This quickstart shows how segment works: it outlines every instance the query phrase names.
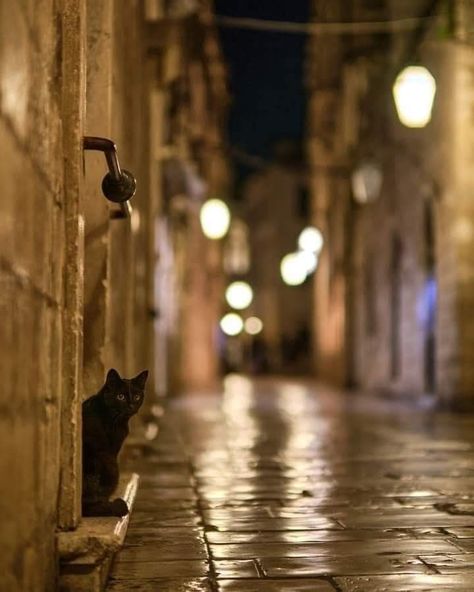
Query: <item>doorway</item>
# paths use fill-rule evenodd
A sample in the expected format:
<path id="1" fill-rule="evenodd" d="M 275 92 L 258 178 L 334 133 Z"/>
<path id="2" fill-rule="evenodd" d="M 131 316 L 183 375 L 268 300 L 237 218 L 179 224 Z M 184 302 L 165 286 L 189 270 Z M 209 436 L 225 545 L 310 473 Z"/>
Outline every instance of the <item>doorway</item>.
<path id="1" fill-rule="evenodd" d="M 391 323 L 391 347 L 390 370 L 391 380 L 398 380 L 401 370 L 401 323 L 402 319 L 401 312 L 402 290 L 402 245 L 399 237 L 396 233 L 392 238 L 390 272 Z"/>
<path id="2" fill-rule="evenodd" d="M 436 386 L 436 365 L 435 361 L 436 343 L 436 331 L 437 285 L 435 270 L 435 250 L 434 227 L 434 220 L 432 203 L 428 201 L 424 205 L 423 220 L 424 246 L 424 260 L 425 274 L 423 300 L 424 317 L 424 388 L 426 393 L 430 394 L 434 394 Z"/>

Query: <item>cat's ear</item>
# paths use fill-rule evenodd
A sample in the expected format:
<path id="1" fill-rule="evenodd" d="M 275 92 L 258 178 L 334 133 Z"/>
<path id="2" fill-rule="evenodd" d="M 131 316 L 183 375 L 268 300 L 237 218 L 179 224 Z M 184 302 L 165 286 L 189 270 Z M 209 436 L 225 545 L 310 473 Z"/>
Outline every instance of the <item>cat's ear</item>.
<path id="1" fill-rule="evenodd" d="M 121 378 L 117 370 L 116 370 L 112 368 L 108 371 L 106 379 L 106 384 L 111 385 L 111 386 L 119 384 L 121 382 Z"/>
<path id="2" fill-rule="evenodd" d="M 148 375 L 148 370 L 144 370 L 131 380 L 136 386 L 142 390 L 144 390 L 146 382 Z"/>

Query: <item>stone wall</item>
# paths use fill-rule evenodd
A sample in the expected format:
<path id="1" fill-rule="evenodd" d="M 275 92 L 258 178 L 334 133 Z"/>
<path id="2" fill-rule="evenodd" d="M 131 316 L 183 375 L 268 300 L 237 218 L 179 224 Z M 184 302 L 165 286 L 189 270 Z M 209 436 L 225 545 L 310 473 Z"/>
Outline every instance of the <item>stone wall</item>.
<path id="1" fill-rule="evenodd" d="M 359 273 L 355 273 L 356 285 L 356 381 L 362 386 L 383 389 L 415 397 L 422 393 L 437 394 L 439 401 L 463 407 L 474 394 L 472 332 L 472 315 L 468 314 L 474 295 L 474 245 L 471 174 L 472 152 L 469 147 L 472 137 L 473 122 L 469 112 L 472 101 L 472 84 L 471 75 L 474 50 L 451 39 L 439 42 L 429 33 L 421 49 L 422 61 L 432 72 L 438 84 L 432 122 L 423 130 L 406 129 L 400 124 L 391 101 L 385 107 L 387 126 L 383 141 L 382 164 L 385 178 L 380 199 L 376 204 L 360 208 L 357 213 Z M 374 267 L 374 293 L 369 295 L 364 278 L 371 263 Z M 367 318 L 374 307 L 376 329 L 370 331 Z M 399 271 L 394 270 L 394 247 L 399 249 Z"/>
<path id="2" fill-rule="evenodd" d="M 2 391 L 0 476 L 4 485 L 0 507 L 5 518 L 0 539 L 2 590 L 29 591 L 54 590 L 57 567 L 54 538 L 56 526 L 73 529 L 80 518 L 80 406 L 82 398 L 96 391 L 103 379 L 105 365 L 115 365 L 123 372 L 137 371 L 147 365 L 146 346 L 137 334 L 143 331 L 143 309 L 133 318 L 138 289 L 135 274 L 139 257 L 133 258 L 130 221 L 109 221 L 109 207 L 99 187 L 106 170 L 104 155 L 82 155 L 82 135 L 87 134 L 116 138 L 122 162 L 141 178 L 137 201 L 147 201 L 146 159 L 141 158 L 147 111 L 141 92 L 144 67 L 142 43 L 140 2 L 120 3 L 109 2 L 64 2 L 0 2 L 0 140 L 3 148 L 1 162 L 4 184 L 0 200 L 1 294 L 2 328 L 0 346 L 5 387 Z M 86 388 L 82 388 L 83 370 Z"/>
<path id="3" fill-rule="evenodd" d="M 62 95 L 61 83 L 62 51 L 59 33 L 62 27 L 60 2 L 10 2 L 3 0 L 0 4 L 0 143 L 1 147 L 0 172 L 3 180 L 0 198 L 0 354 L 3 383 L 0 396 L 0 456 L 2 532 L 0 539 L 0 568 L 3 590 L 10 592 L 52 589 L 55 571 L 54 536 L 59 478 L 59 442 L 62 384 L 62 317 L 64 301 L 63 269 L 65 261 L 64 240 L 63 145 L 61 113 Z"/>
<path id="4" fill-rule="evenodd" d="M 321 43 L 320 37 L 312 36 L 308 42 L 306 73 L 306 84 L 309 91 L 307 113 L 307 152 L 309 175 L 309 184 L 312 206 L 312 222 L 323 234 L 326 243 L 320 255 L 314 282 L 313 303 L 314 316 L 313 343 L 314 369 L 319 378 L 341 384 L 346 383 L 346 277 L 343 263 L 345 247 L 344 208 L 347 203 L 347 176 L 344 171 L 345 155 L 340 146 L 342 103 L 341 81 L 343 72 L 343 45 L 339 36 L 329 36 Z M 340 22 L 344 13 L 342 3 L 326 0 L 312 3 L 312 17 L 319 22 Z"/>
<path id="5" fill-rule="evenodd" d="M 154 310 L 175 293 L 167 283 L 163 292 L 155 290 L 158 257 L 175 248 L 166 234 L 155 241 L 157 219 L 164 213 L 161 170 L 170 119 L 169 100 L 173 65 L 186 74 L 188 63 L 175 57 L 184 54 L 185 37 L 175 32 L 197 18 L 189 14 L 167 22 L 163 2 L 146 3 L 162 9 L 158 15 L 160 34 L 151 39 L 143 1 L 137 0 L 50 0 L 0 2 L 0 167 L 3 183 L 0 199 L 0 355 L 3 386 L 0 395 L 0 463 L 2 530 L 0 538 L 1 592 L 50 592 L 56 588 L 58 564 L 55 541 L 56 530 L 74 530 L 81 519 L 81 402 L 100 388 L 107 368 L 113 366 L 128 377 L 148 367 L 153 372 L 148 384 L 147 406 L 156 402 Z M 103 153 L 83 151 L 83 135 L 108 137 L 116 142 L 120 163 L 137 177 L 137 191 L 132 203 L 133 213 L 130 219 L 113 219 L 110 213 L 118 208 L 105 200 L 100 186 L 107 169 Z M 213 64 L 215 100 L 207 102 L 211 145 L 219 144 L 221 73 L 215 46 L 199 58 Z M 178 106 L 187 98 L 177 95 Z M 211 179 L 211 173 L 203 168 L 203 175 Z"/>
<path id="6" fill-rule="evenodd" d="M 229 101 L 227 86 L 227 73 L 220 48 L 217 30 L 213 23 L 212 2 L 202 2 L 198 21 L 189 23 L 184 35 L 192 43 L 184 44 L 181 69 L 175 82 L 185 96 L 176 109 L 175 120 L 168 146 L 184 167 L 186 180 L 181 191 L 177 188 L 164 198 L 169 200 L 171 224 L 177 267 L 175 295 L 178 302 L 178 329 L 174 328 L 173 345 L 174 379 L 174 391 L 198 391 L 214 389 L 220 380 L 217 337 L 218 325 L 223 305 L 223 288 L 222 242 L 206 238 L 201 229 L 199 218 L 200 207 L 205 200 L 216 197 L 228 202 L 231 196 L 231 178 L 224 129 Z"/>
<path id="7" fill-rule="evenodd" d="M 474 392 L 471 302 L 474 296 L 472 174 L 472 68 L 474 49 L 462 40 L 462 29 L 469 30 L 464 12 L 460 11 L 455 25 L 444 39 L 440 39 L 436 28 L 395 35 L 385 40 L 387 50 L 382 57 L 379 43 L 365 36 L 347 42 L 346 53 L 326 53 L 326 61 L 331 59 L 336 77 L 332 84 L 334 122 L 320 123 L 324 102 L 317 65 L 310 45 L 307 71 L 314 73 L 310 86 L 308 155 L 311 164 L 315 222 L 325 230 L 327 250 L 322 256 L 315 287 L 317 368 L 322 378 L 416 398 L 424 393 L 435 394 L 440 401 L 457 406 L 469 406 Z M 394 78 L 415 50 L 437 80 L 437 91 L 432 120 L 425 129 L 404 128 L 397 117 L 391 93 Z M 350 184 L 352 171 L 364 157 L 375 159 L 383 171 L 384 181 L 379 199 L 375 203 L 359 206 L 353 203 Z M 379 18 L 418 15 L 423 12 L 423 3 L 384 2 L 377 7 Z M 353 19 L 362 21 L 368 18 L 363 3 L 353 1 Z M 331 219 L 339 220 L 332 228 Z"/>
<path id="8" fill-rule="evenodd" d="M 436 379 L 437 389 L 444 402 L 458 406 L 472 406 L 474 394 L 474 321 L 472 311 L 474 300 L 474 203 L 472 199 L 474 184 L 471 172 L 474 164 L 474 156 L 471 149 L 474 132 L 474 121 L 472 116 L 474 51 L 472 44 L 462 43 L 460 39 L 452 39 L 443 44 L 427 44 L 425 50 L 426 61 L 438 81 L 438 91 L 432 126 L 426 140 L 437 191 L 434 201 L 435 223 L 436 274 L 438 289 L 438 300 L 436 324 L 437 345 L 436 354 Z"/>

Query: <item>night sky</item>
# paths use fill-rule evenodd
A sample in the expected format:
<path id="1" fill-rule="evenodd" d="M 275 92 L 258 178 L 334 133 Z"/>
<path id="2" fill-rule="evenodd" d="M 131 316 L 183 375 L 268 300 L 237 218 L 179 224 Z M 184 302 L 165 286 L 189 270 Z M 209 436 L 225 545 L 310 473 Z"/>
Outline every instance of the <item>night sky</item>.
<path id="1" fill-rule="evenodd" d="M 229 139 L 231 144 L 249 153 L 269 158 L 273 141 L 283 138 L 302 139 L 305 116 L 305 93 L 303 85 L 303 70 L 306 35 L 255 31 L 221 28 L 221 37 L 224 54 L 230 70 L 230 88 L 232 99 L 229 127 Z M 308 20 L 308 0 L 216 0 L 216 12 L 220 15 L 304 22 Z M 241 167 L 238 172 L 240 178 L 249 171 Z"/>

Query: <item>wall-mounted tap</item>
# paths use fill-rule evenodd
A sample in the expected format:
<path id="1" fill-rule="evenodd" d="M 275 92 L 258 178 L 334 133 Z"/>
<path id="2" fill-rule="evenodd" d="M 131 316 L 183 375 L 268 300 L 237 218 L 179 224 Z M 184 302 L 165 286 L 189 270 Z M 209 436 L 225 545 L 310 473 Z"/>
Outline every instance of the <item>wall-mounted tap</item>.
<path id="1" fill-rule="evenodd" d="M 102 191 L 105 197 L 109 200 L 120 205 L 120 211 L 114 210 L 111 213 L 111 218 L 128 218 L 131 214 L 131 207 L 128 201 L 134 196 L 136 189 L 136 181 L 133 175 L 128 171 L 121 168 L 118 160 L 116 146 L 112 140 L 106 138 L 85 136 L 83 139 L 83 146 L 84 150 L 91 150 L 100 151 L 104 153 L 109 171 L 102 180 Z"/>

